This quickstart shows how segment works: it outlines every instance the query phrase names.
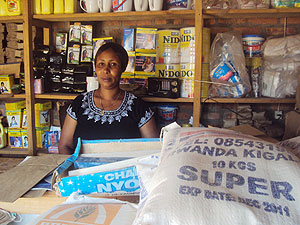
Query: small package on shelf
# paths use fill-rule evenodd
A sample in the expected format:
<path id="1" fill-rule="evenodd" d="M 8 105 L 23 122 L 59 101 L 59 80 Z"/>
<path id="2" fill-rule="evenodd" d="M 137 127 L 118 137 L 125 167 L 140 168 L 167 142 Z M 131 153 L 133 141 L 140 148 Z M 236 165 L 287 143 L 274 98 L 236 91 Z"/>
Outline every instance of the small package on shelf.
<path id="1" fill-rule="evenodd" d="M 22 137 L 21 130 L 19 129 L 8 129 L 8 136 L 9 144 L 11 147 L 12 148 L 22 148 Z"/>
<path id="2" fill-rule="evenodd" d="M 22 101 L 20 101 L 9 103 L 5 103 L 5 106 L 6 110 L 10 110 L 10 111 L 14 110 L 18 110 L 26 108 L 26 103 L 23 99 Z"/>
<path id="3" fill-rule="evenodd" d="M 92 25 L 81 25 L 81 44 L 90 45 L 92 45 Z"/>
<path id="4" fill-rule="evenodd" d="M 92 62 L 93 46 L 89 45 L 85 45 L 87 46 L 82 46 L 81 49 L 81 57 L 80 62 Z"/>
<path id="5" fill-rule="evenodd" d="M 26 109 L 23 110 L 22 124 L 21 128 L 26 129 L 27 127 L 27 118 Z"/>
<path id="6" fill-rule="evenodd" d="M 156 54 L 146 53 L 136 53 L 135 69 L 135 73 L 138 77 L 140 75 L 147 76 L 155 76 L 155 70 Z"/>
<path id="7" fill-rule="evenodd" d="M 28 139 L 27 130 L 25 129 L 21 129 L 22 144 L 23 148 L 28 148 Z"/>
<path id="8" fill-rule="evenodd" d="M 156 39 L 157 29 L 155 28 L 137 28 L 136 31 L 136 44 L 135 49 L 136 47 L 136 52 L 142 52 L 151 53 L 155 53 L 156 51 Z"/>
<path id="9" fill-rule="evenodd" d="M 52 107 L 52 102 L 48 101 L 50 102 L 40 103 L 36 103 L 35 106 L 35 126 L 38 127 L 46 127 L 50 126 L 50 110 Z"/>
<path id="10" fill-rule="evenodd" d="M 126 28 L 124 29 L 123 42 L 123 46 L 126 51 L 134 51 L 135 48 L 134 47 L 135 39 L 134 41 L 135 29 L 131 28 Z"/>
<path id="11" fill-rule="evenodd" d="M 46 132 L 50 130 L 50 129 L 49 125 L 48 127 L 37 127 L 36 129 L 36 133 L 37 147 L 40 148 L 44 148 L 45 146 Z"/>
<path id="12" fill-rule="evenodd" d="M 81 38 L 81 34 L 80 23 L 75 23 L 72 25 L 70 25 L 69 36 L 69 42 L 73 42 L 80 43 Z"/>
<path id="13" fill-rule="evenodd" d="M 67 33 L 56 33 L 56 52 L 60 52 L 59 53 L 63 51 L 66 51 L 67 49 Z"/>
<path id="14" fill-rule="evenodd" d="M 9 128 L 21 128 L 22 122 L 22 110 L 20 109 L 18 110 L 10 111 L 6 111 L 7 118 L 8 122 Z"/>
<path id="15" fill-rule="evenodd" d="M 133 51 L 129 51 L 127 52 L 128 54 L 128 64 L 125 70 L 122 75 L 134 75 L 135 71 L 135 52 Z"/>
<path id="16" fill-rule="evenodd" d="M 14 84 L 14 76 L 13 74 L 10 74 L 6 75 L 0 75 L 0 90 L 1 94 L 6 93 L 12 93 L 11 88 Z"/>
<path id="17" fill-rule="evenodd" d="M 69 47 L 68 49 L 67 62 L 69 64 L 79 64 L 80 56 L 80 46 L 78 45 L 73 45 L 73 47 Z"/>

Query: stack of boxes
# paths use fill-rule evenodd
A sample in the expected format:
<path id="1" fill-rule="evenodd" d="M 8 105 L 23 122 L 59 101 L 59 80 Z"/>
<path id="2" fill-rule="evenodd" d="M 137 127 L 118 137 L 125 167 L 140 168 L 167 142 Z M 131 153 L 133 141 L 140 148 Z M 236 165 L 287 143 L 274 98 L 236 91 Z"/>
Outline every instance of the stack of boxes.
<path id="1" fill-rule="evenodd" d="M 23 30 L 23 24 L 12 23 L 8 23 L 7 25 L 6 23 L 7 34 L 6 39 L 7 43 L 6 52 L 6 62 L 9 63 L 18 62 L 22 62 L 23 60 L 24 55 Z M 37 28 L 33 27 L 33 36 L 32 34 L 33 39 L 33 41 L 36 35 L 36 29 Z"/>
<path id="2" fill-rule="evenodd" d="M 8 142 L 12 149 L 13 148 L 20 148 L 24 147 L 24 148 L 28 147 L 28 144 L 27 139 L 28 141 L 27 133 L 22 133 L 22 129 L 23 129 L 22 125 L 24 124 L 26 120 L 24 122 L 23 119 L 23 112 L 26 107 L 26 102 L 24 101 L 17 101 L 19 102 L 7 103 L 5 104 L 8 123 L 9 128 L 8 129 Z"/>
<path id="3" fill-rule="evenodd" d="M 128 53 L 129 57 L 129 62 L 125 72 L 122 75 L 122 79 L 121 84 L 130 84 L 134 83 L 138 84 L 146 89 L 147 89 L 147 81 L 148 77 L 155 77 L 156 49 L 156 42 L 157 28 L 136 28 L 136 34 L 134 29 L 125 29 L 124 32 L 123 46 Z"/>
<path id="4" fill-rule="evenodd" d="M 0 64 L 4 64 L 4 53 L 3 49 L 4 33 L 4 24 L 3 26 L 0 22 Z"/>
<path id="5" fill-rule="evenodd" d="M 13 148 L 28 148 L 27 125 L 26 105 L 25 101 L 19 101 L 12 103 L 6 103 L 5 105 L 6 109 L 6 113 L 9 127 L 8 130 L 8 135 L 9 145 Z M 45 140 L 46 132 L 50 130 L 50 110 L 52 107 L 52 102 L 46 102 L 44 103 L 35 103 L 35 124 L 36 130 L 37 148 L 41 148 L 45 147 Z"/>

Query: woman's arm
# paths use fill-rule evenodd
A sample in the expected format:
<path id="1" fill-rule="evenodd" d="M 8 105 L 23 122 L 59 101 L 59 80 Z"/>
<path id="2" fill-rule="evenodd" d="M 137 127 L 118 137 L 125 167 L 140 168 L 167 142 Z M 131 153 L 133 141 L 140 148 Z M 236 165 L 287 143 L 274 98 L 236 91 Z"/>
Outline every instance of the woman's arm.
<path id="1" fill-rule="evenodd" d="M 61 135 L 58 148 L 60 154 L 73 154 L 74 151 L 73 146 L 73 136 L 77 125 L 77 121 L 72 118 L 67 114 L 65 118 L 65 119 L 61 133 Z"/>
<path id="2" fill-rule="evenodd" d="M 156 123 L 154 117 L 152 117 L 149 121 L 140 128 L 141 137 L 144 138 L 158 138 L 159 136 L 158 129 L 157 131 Z"/>

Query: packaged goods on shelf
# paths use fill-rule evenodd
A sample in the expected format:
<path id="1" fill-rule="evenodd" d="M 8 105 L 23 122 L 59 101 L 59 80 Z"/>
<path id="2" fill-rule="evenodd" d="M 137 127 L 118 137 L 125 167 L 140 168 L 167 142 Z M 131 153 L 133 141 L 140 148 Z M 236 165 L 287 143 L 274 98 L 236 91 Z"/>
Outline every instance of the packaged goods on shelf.
<path id="1" fill-rule="evenodd" d="M 263 63 L 262 84 L 262 96 L 280 98 L 291 97 L 295 96 L 297 86 L 298 82 L 297 81 L 299 74 L 300 64 L 299 57 L 300 59 L 300 54 L 299 50 L 300 46 L 300 34 L 279 38 L 273 38 L 266 40 L 263 46 L 263 51 L 264 59 Z"/>
<path id="2" fill-rule="evenodd" d="M 54 0 L 53 9 L 53 13 L 56 14 L 63 14 L 64 12 L 64 1 L 60 1 L 56 0 L 56 1 Z"/>
<path id="3" fill-rule="evenodd" d="M 181 80 L 181 85 L 180 94 L 182 98 L 193 98 L 194 96 L 194 78 L 195 68 L 195 64 L 189 63 L 185 64 L 180 64 Z"/>
<path id="4" fill-rule="evenodd" d="M 8 123 L 9 128 L 21 128 L 22 125 L 23 111 L 22 109 L 17 109 L 19 110 L 12 110 L 14 111 L 8 110 L 6 112 Z"/>
<path id="5" fill-rule="evenodd" d="M 92 56 L 93 52 L 93 46 L 91 45 L 83 45 L 85 46 L 81 46 L 81 55 L 80 60 L 81 64 L 83 62 L 92 62 L 93 54 Z"/>
<path id="6" fill-rule="evenodd" d="M 136 42 L 135 46 L 136 52 L 153 53 L 157 52 L 156 51 L 156 39 L 157 29 L 155 28 L 136 28 Z"/>
<path id="7" fill-rule="evenodd" d="M 126 28 L 124 29 L 123 38 L 123 46 L 125 50 L 129 52 L 130 51 L 134 51 L 135 49 L 135 45 L 134 47 L 135 41 L 135 29 L 131 28 Z"/>
<path id="8" fill-rule="evenodd" d="M 128 64 L 125 71 L 122 73 L 122 77 L 126 78 L 127 76 L 129 77 L 134 76 L 135 70 L 135 58 L 136 56 L 134 51 L 130 51 L 126 52 L 128 53 Z"/>
<path id="9" fill-rule="evenodd" d="M 6 37 L 6 40 L 9 41 L 17 41 L 15 40 L 19 41 L 22 41 L 23 39 L 23 32 L 9 32 Z"/>
<path id="10" fill-rule="evenodd" d="M 63 51 L 66 51 L 67 49 L 67 43 L 68 37 L 67 39 L 68 35 L 67 37 L 68 34 L 66 33 L 56 33 L 56 52 L 60 52 L 59 53 Z"/>
<path id="11" fill-rule="evenodd" d="M 79 64 L 80 58 L 80 45 L 73 45 L 73 47 L 68 47 L 67 59 L 67 63 L 70 64 Z"/>
<path id="12" fill-rule="evenodd" d="M 53 5 L 54 7 L 53 0 L 41 0 L 41 14 L 53 14 L 53 9 L 54 11 Z"/>
<path id="13" fill-rule="evenodd" d="M 81 25 L 80 29 L 81 33 L 81 44 L 88 45 L 92 45 L 93 41 L 92 36 L 92 32 L 93 30 L 92 25 Z"/>
<path id="14" fill-rule="evenodd" d="M 75 23 L 72 25 L 70 25 L 69 34 L 69 42 L 80 43 L 81 37 L 81 32 L 80 27 L 81 27 L 80 23 Z"/>
<path id="15" fill-rule="evenodd" d="M 20 31 L 18 32 L 23 32 L 23 24 L 15 23 L 6 23 L 6 28 L 8 33 L 13 32 Z M 32 31 L 35 32 L 36 32 L 36 27 L 34 26 L 32 26 Z"/>
<path id="16" fill-rule="evenodd" d="M 155 70 L 156 54 L 146 53 L 136 53 L 135 66 L 135 76 L 138 78 L 142 77 L 140 76 L 147 77 L 155 76 Z"/>
<path id="17" fill-rule="evenodd" d="M 27 130 L 25 129 L 21 129 L 22 144 L 23 148 L 28 148 L 28 139 Z"/>
<path id="18" fill-rule="evenodd" d="M 246 57 L 258 57 L 262 56 L 261 48 L 263 44 L 265 39 L 262 36 L 258 35 L 243 35 L 242 40 L 243 41 L 244 53 Z"/>
<path id="19" fill-rule="evenodd" d="M 190 10 L 191 8 L 192 2 L 194 1 L 190 0 L 167 0 L 167 6 L 168 10 Z"/>
<path id="20" fill-rule="evenodd" d="M 14 84 L 14 76 L 13 74 L 10 74 L 6 75 L 0 75 L 0 92 L 3 94 L 8 93 L 12 93 L 11 88 Z"/>
<path id="21" fill-rule="evenodd" d="M 181 77 L 180 68 L 180 64 L 156 64 L 155 67 L 155 75 L 156 77 L 165 78 L 179 78 Z"/>
<path id="22" fill-rule="evenodd" d="M 23 6 L 22 7 L 23 3 L 22 0 L 8 0 L 6 1 L 7 7 L 7 12 L 8 16 L 15 16 L 20 15 L 22 14 Z"/>
<path id="23" fill-rule="evenodd" d="M 9 144 L 11 147 L 12 148 L 20 148 L 24 147 L 22 145 L 22 138 L 21 129 L 8 129 L 8 138 Z"/>
<path id="24" fill-rule="evenodd" d="M 156 63 L 175 64 L 179 64 L 180 62 L 180 34 L 179 30 L 169 30 L 165 29 L 167 30 L 158 30 L 157 33 L 157 54 Z"/>
<path id="25" fill-rule="evenodd" d="M 228 32 L 224 33 L 218 33 L 215 38 L 213 42 L 211 47 L 210 58 L 210 80 L 213 82 L 209 89 L 209 94 L 214 97 L 229 97 L 238 98 L 245 97 L 251 90 L 251 86 L 248 74 L 246 70 L 246 66 L 241 37 L 237 34 L 232 32 Z"/>
<path id="26" fill-rule="evenodd" d="M 45 146 L 45 144 L 46 132 L 50 130 L 50 127 L 37 127 L 36 130 L 36 138 L 37 142 L 36 144 L 38 148 L 44 148 Z"/>
<path id="27" fill-rule="evenodd" d="M 5 106 L 6 110 L 11 110 L 9 111 L 24 109 L 26 107 L 26 103 L 23 99 L 22 101 L 18 101 L 10 103 L 5 103 Z"/>
<path id="28" fill-rule="evenodd" d="M 64 13 L 74 13 L 78 12 L 77 2 L 79 1 L 76 0 L 64 0 Z"/>
<path id="29" fill-rule="evenodd" d="M 23 58 L 24 56 L 24 51 L 23 49 L 21 50 L 11 48 L 7 47 L 5 53 L 6 57 L 11 58 Z"/>
<path id="30" fill-rule="evenodd" d="M 27 127 L 27 119 L 26 108 L 24 109 L 23 110 L 22 124 L 21 128 L 26 129 Z"/>
<path id="31" fill-rule="evenodd" d="M 13 49 L 23 49 L 24 47 L 24 43 L 22 42 L 12 41 L 8 41 L 7 43 L 7 47 Z"/>

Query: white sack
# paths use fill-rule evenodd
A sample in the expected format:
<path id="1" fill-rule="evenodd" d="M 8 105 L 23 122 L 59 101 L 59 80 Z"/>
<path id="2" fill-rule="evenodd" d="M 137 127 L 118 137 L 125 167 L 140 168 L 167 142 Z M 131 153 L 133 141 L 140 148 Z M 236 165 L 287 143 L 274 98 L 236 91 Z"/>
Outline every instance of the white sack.
<path id="1" fill-rule="evenodd" d="M 139 208 L 134 225 L 220 225 L 265 225 L 300 224 L 300 174 L 299 159 L 281 146 L 266 142 L 254 137 L 223 129 L 209 128 L 180 128 L 169 131 L 164 137 L 162 150 L 158 166 L 150 181 L 144 180 L 147 176 L 140 176 L 147 189 L 148 194 L 147 198 Z"/>

